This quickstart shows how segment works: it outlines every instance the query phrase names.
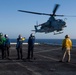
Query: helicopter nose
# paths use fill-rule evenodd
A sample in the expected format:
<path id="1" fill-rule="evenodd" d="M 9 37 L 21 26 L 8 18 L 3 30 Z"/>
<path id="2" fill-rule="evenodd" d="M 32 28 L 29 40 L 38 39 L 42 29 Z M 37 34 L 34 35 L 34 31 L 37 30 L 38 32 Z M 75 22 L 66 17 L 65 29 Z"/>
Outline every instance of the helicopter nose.
<path id="1" fill-rule="evenodd" d="M 66 22 L 64 22 L 64 25 L 66 25 Z"/>
<path id="2" fill-rule="evenodd" d="M 68 27 L 66 25 L 66 22 L 64 22 L 63 25 L 64 27 Z"/>
<path id="3" fill-rule="evenodd" d="M 68 27 L 66 25 L 63 27 Z"/>

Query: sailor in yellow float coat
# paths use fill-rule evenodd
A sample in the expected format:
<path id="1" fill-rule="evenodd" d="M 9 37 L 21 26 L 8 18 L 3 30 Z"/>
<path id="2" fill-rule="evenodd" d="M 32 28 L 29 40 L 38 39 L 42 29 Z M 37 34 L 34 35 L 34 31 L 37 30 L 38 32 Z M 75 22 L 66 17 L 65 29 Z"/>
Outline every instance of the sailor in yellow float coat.
<path id="1" fill-rule="evenodd" d="M 68 35 L 66 35 L 65 38 L 62 43 L 62 49 L 64 52 L 62 60 L 63 62 L 66 55 L 67 54 L 68 54 L 68 58 L 67 62 L 70 62 L 70 51 L 72 48 L 72 42 Z"/>

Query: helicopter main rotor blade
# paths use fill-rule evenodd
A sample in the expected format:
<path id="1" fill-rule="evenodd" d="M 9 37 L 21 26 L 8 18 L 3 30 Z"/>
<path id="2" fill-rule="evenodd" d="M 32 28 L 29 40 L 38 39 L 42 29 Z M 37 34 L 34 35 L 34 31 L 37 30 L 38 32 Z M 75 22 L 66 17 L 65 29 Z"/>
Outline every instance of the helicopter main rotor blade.
<path id="1" fill-rule="evenodd" d="M 62 16 L 71 17 L 76 17 L 75 15 L 64 15 Z"/>
<path id="2" fill-rule="evenodd" d="M 54 13 L 53 14 L 49 14 L 36 12 L 29 11 L 21 10 L 17 10 L 20 12 L 28 13 L 40 15 L 45 15 L 50 16 L 54 16 L 65 17 L 63 16 L 70 17 L 76 17 L 76 16 L 64 15 L 56 15 L 55 13 L 58 8 L 58 5 L 56 5 L 54 11 L 53 10 Z"/>
<path id="3" fill-rule="evenodd" d="M 41 13 L 29 11 L 21 10 L 17 10 L 20 12 L 28 13 L 40 15 L 46 15 L 50 16 L 52 14 Z"/>
<path id="4" fill-rule="evenodd" d="M 64 17 L 64 15 L 52 15 L 55 16 Z"/>
<path id="5" fill-rule="evenodd" d="M 56 15 L 43 13 L 35 12 L 22 10 L 17 10 L 20 12 L 29 13 L 33 14 L 42 15 L 53 16 L 64 16 L 62 15 Z"/>
<path id="6" fill-rule="evenodd" d="M 76 17 L 76 15 L 52 15 L 54 16 L 65 17 Z"/>
<path id="7" fill-rule="evenodd" d="M 53 14 L 54 16 L 59 6 L 59 4 L 56 4 L 53 11 Z"/>

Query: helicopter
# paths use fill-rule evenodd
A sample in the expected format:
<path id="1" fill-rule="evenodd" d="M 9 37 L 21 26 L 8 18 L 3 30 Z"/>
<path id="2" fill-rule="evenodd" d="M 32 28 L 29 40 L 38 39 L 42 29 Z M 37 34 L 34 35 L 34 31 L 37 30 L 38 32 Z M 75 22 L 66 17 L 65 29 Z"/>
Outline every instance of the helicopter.
<path id="1" fill-rule="evenodd" d="M 56 19 L 55 17 L 57 16 L 62 17 L 66 15 L 56 15 L 56 12 L 60 5 L 58 4 L 56 4 L 53 10 L 52 14 L 42 13 L 29 11 L 22 10 L 18 10 L 19 12 L 23 12 L 28 13 L 40 15 L 45 15 L 50 16 L 48 20 L 44 23 L 38 25 L 38 24 L 34 26 L 35 30 L 31 30 L 33 31 L 43 33 L 41 32 L 47 33 L 54 32 L 54 35 L 63 33 L 63 30 L 66 26 L 67 28 L 66 23 L 64 20 L 60 19 Z"/>

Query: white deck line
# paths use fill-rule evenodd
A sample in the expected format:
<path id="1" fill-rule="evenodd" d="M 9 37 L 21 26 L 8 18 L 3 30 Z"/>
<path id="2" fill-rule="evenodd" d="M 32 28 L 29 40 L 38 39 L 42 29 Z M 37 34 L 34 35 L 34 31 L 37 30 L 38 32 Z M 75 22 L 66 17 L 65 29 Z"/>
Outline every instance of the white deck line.
<path id="1" fill-rule="evenodd" d="M 16 45 L 18 43 L 9 43 L 12 45 Z M 27 45 L 29 43 L 23 43 L 23 45 Z M 35 43 L 35 45 L 39 45 L 41 43 Z"/>

